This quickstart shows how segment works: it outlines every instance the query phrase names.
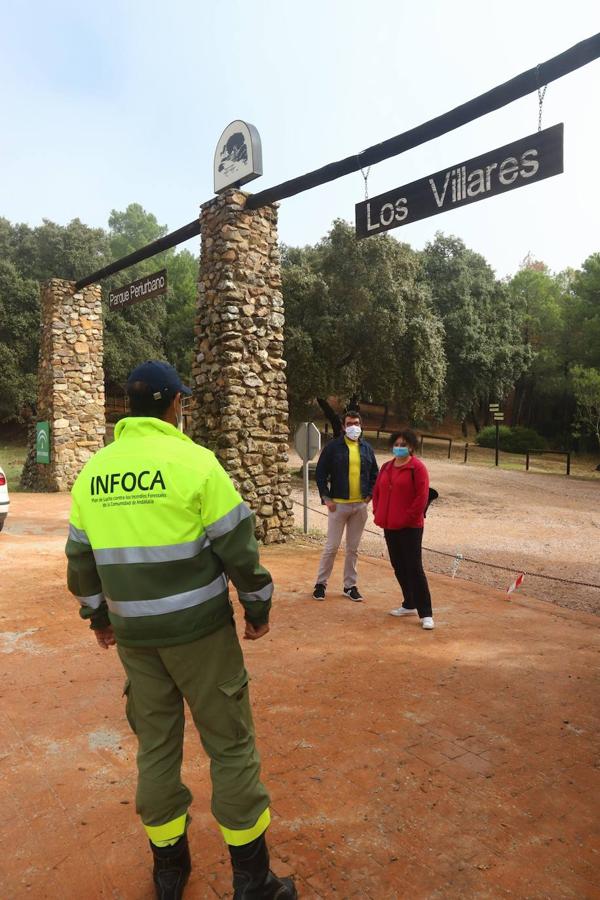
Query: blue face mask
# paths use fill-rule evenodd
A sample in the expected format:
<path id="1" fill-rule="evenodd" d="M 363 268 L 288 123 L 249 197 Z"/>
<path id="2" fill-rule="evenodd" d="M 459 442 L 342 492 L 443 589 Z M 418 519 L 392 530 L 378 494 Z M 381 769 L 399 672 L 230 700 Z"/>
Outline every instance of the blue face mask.
<path id="1" fill-rule="evenodd" d="M 392 449 L 393 456 L 396 457 L 405 459 L 410 455 L 410 451 L 408 447 L 394 446 Z"/>

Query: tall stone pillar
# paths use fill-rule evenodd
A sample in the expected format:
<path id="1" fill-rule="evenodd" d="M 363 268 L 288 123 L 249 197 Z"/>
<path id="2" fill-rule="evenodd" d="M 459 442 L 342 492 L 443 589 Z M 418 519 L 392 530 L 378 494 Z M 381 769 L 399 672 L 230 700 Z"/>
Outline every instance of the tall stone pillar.
<path id="1" fill-rule="evenodd" d="M 229 473 L 246 501 L 256 513 L 258 538 L 265 543 L 285 541 L 293 527 L 288 460 L 288 407 L 283 344 L 283 300 L 281 290 L 280 256 L 277 244 L 277 209 L 271 205 L 255 211 L 245 210 L 246 194 L 232 189 L 203 205 L 201 211 L 201 259 L 193 375 L 196 404 L 192 425 L 193 438 L 213 450 Z"/>
<path id="2" fill-rule="evenodd" d="M 25 490 L 55 491 L 69 490 L 82 467 L 94 452 L 104 446 L 105 420 L 103 354 L 103 332 L 100 285 L 91 285 L 76 293 L 74 282 L 52 278 L 41 286 L 41 334 L 38 377 L 37 421 L 47 421 L 50 426 L 50 463 L 36 463 L 35 432 L 32 438 L 21 481 Z"/>

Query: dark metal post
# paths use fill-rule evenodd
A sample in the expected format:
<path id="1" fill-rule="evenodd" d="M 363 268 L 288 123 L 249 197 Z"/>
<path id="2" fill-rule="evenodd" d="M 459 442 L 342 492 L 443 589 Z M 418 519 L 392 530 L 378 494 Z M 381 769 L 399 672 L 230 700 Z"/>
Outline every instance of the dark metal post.
<path id="1" fill-rule="evenodd" d="M 308 534 L 308 512 L 309 490 L 309 423 L 305 423 L 306 427 L 305 456 L 303 463 L 303 498 L 304 502 L 303 521 L 303 526 L 304 534 Z"/>
<path id="2" fill-rule="evenodd" d="M 468 442 L 465 442 L 464 453 L 464 461 L 465 465 L 467 463 L 468 453 L 468 449 L 469 445 Z"/>
<path id="3" fill-rule="evenodd" d="M 449 439 L 448 458 L 449 459 L 451 459 L 452 441 L 452 439 Z"/>
<path id="4" fill-rule="evenodd" d="M 529 471 L 530 457 L 529 450 L 527 450 L 526 453 L 526 471 Z"/>
<path id="5" fill-rule="evenodd" d="M 496 429 L 496 436 L 495 457 L 495 466 L 497 467 L 499 464 L 499 421 L 496 421 L 495 425 Z"/>
<path id="6" fill-rule="evenodd" d="M 566 473 L 568 477 L 570 474 L 570 466 L 571 456 L 570 452 L 567 452 L 567 469 Z"/>

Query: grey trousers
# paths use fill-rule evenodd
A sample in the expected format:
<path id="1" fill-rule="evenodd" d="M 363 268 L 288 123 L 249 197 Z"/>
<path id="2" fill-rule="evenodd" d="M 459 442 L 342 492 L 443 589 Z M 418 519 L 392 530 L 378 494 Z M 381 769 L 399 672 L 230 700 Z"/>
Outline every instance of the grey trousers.
<path id="1" fill-rule="evenodd" d="M 345 528 L 346 532 L 346 548 L 343 581 L 343 588 L 349 588 L 357 584 L 357 560 L 359 543 L 368 518 L 367 505 L 364 501 L 349 503 L 337 504 L 334 512 L 328 511 L 328 527 L 326 544 L 320 560 L 316 583 L 327 585 L 342 538 Z"/>

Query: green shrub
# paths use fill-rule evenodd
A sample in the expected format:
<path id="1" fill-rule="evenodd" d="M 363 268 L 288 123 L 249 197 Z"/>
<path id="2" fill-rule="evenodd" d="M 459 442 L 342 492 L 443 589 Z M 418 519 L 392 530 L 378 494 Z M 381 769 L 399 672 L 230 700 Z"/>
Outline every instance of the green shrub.
<path id="1" fill-rule="evenodd" d="M 499 429 L 499 447 L 503 452 L 520 453 L 525 453 L 527 449 L 543 450 L 547 448 L 547 444 L 544 438 L 533 429 L 520 426 L 511 428 L 502 424 Z M 487 426 L 476 435 L 476 443 L 483 447 L 495 448 L 496 442 L 496 426 Z"/>

